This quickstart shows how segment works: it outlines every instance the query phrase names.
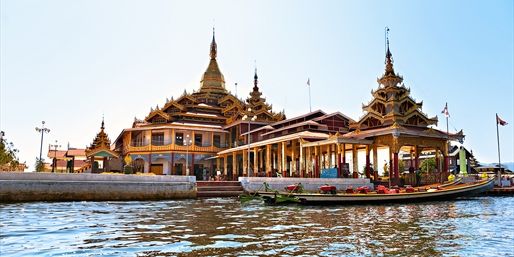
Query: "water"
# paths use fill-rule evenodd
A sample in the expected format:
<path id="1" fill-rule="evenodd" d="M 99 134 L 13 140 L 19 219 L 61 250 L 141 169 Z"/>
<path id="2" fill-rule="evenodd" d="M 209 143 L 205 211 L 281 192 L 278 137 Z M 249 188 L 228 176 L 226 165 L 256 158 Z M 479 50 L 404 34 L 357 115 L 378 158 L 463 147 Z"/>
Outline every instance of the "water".
<path id="1" fill-rule="evenodd" d="M 371 206 L 351 206 L 309 207 L 293 205 L 287 206 L 269 206 L 258 203 L 240 204 L 237 199 L 218 198 L 194 200 L 125 202 L 77 202 L 0 204 L 0 256 L 7 256 L 277 256 L 432 256 L 514 256 L 514 197 L 478 197 L 459 201 Z"/>

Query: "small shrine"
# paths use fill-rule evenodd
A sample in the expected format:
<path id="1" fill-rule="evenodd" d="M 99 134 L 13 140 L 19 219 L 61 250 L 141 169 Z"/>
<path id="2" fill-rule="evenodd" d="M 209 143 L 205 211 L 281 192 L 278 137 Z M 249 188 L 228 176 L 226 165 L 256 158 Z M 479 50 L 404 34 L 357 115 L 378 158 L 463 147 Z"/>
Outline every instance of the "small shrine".
<path id="1" fill-rule="evenodd" d="M 90 146 L 86 148 L 85 153 L 86 153 L 86 157 L 89 161 L 91 165 L 91 173 L 110 172 L 109 160 L 114 159 L 119 157 L 119 154 L 112 150 L 111 149 L 111 142 L 107 134 L 105 132 L 104 121 L 102 118 L 101 129 L 97 135 Z"/>

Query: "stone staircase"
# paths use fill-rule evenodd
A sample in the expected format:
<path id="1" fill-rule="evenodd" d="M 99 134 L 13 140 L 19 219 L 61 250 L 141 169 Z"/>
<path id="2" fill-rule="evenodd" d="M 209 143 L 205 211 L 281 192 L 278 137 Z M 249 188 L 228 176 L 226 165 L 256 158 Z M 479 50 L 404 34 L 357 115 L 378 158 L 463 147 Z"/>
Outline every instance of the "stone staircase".
<path id="1" fill-rule="evenodd" d="M 196 181 L 197 189 L 197 197 L 236 197 L 244 192 L 240 182 L 236 181 Z"/>

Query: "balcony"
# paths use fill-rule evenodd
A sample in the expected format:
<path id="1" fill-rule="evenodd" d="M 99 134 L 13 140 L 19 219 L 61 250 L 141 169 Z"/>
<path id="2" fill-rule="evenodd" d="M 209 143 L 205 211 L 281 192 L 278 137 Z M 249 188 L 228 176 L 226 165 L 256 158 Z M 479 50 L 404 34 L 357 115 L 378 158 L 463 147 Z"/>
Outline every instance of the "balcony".
<path id="1" fill-rule="evenodd" d="M 149 145 L 143 146 L 145 145 L 137 146 L 131 145 L 125 148 L 124 151 L 125 153 L 136 152 L 142 152 L 165 151 L 174 151 L 187 152 L 185 151 L 194 152 L 218 152 L 224 150 L 229 147 L 225 144 L 216 145 L 207 145 L 207 144 L 199 146 L 195 145 L 186 146 L 182 145 L 169 144 L 167 145 Z"/>

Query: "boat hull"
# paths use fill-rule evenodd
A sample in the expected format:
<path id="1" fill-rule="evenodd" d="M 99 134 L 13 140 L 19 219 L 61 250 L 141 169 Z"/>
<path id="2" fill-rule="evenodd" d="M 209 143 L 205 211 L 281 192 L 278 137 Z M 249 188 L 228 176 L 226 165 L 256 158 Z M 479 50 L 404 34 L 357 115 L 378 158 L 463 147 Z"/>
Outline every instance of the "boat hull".
<path id="1" fill-rule="evenodd" d="M 492 189 L 494 185 L 494 180 L 492 179 L 469 185 L 462 185 L 447 189 L 439 190 L 432 192 L 418 192 L 408 193 L 386 194 L 378 194 L 374 193 L 366 194 L 320 194 L 298 193 L 287 193 L 288 196 L 295 197 L 303 204 L 373 204 L 390 203 L 403 202 L 440 201 L 450 200 L 455 198 L 472 196 Z M 268 203 L 273 203 L 277 195 L 275 192 L 258 192 Z"/>

